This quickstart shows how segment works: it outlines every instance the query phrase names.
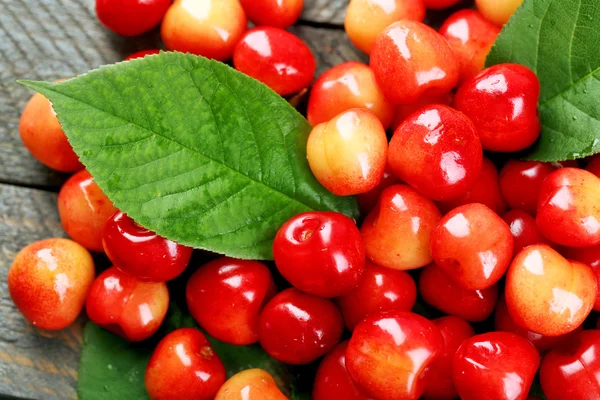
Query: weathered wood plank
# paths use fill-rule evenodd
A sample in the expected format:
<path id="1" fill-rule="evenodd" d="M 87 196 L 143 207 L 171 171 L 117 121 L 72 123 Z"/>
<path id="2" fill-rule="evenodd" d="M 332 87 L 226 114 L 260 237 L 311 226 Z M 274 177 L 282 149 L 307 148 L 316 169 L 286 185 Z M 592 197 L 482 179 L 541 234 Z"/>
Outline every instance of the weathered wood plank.
<path id="1" fill-rule="evenodd" d="M 343 25 L 347 6 L 350 0 L 305 0 L 305 7 L 302 15 L 301 20 L 312 22 L 323 23 L 341 26 Z"/>

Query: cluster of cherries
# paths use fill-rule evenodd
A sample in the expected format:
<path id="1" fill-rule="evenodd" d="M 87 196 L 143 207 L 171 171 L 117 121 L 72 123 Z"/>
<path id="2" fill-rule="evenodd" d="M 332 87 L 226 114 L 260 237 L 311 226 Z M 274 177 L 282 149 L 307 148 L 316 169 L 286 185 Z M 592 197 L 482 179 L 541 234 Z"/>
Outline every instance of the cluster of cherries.
<path id="1" fill-rule="evenodd" d="M 312 172 L 325 188 L 340 196 L 357 195 L 363 218 L 359 229 L 354 221 L 339 213 L 311 212 L 297 215 L 283 225 L 273 241 L 275 268 L 293 287 L 278 292 L 270 268 L 261 262 L 220 258 L 198 268 L 187 282 L 186 297 L 190 313 L 207 334 L 235 346 L 258 343 L 275 359 L 294 365 L 311 363 L 322 357 L 314 384 L 313 400 L 376 400 L 526 399 L 537 372 L 548 400 L 600 398 L 600 331 L 581 328 L 593 309 L 600 312 L 600 157 L 585 160 L 585 170 L 575 161 L 556 163 L 510 160 L 499 170 L 482 152 L 515 152 L 531 146 L 541 134 L 537 108 L 540 86 L 535 74 L 525 67 L 507 63 L 482 70 L 486 54 L 520 0 L 477 0 L 477 9 L 463 9 L 450 16 L 438 32 L 422 23 L 426 10 L 455 6 L 460 0 L 350 0 L 344 27 L 353 43 L 371 56 L 370 66 L 351 61 L 330 69 L 313 84 L 306 117 L 314 127 L 307 140 L 307 156 Z M 193 250 L 148 231 L 113 206 L 75 156 L 47 99 L 35 94 L 22 115 L 20 128 L 23 142 L 41 162 L 60 171 L 75 172 L 58 193 L 58 207 L 62 225 L 71 239 L 46 239 L 27 246 L 16 257 L 8 275 L 8 289 L 17 307 L 35 327 L 48 330 L 64 329 L 77 318 L 84 306 L 91 321 L 133 342 L 150 338 L 164 321 L 170 300 L 166 282 L 180 276 L 189 263 Z M 311 85 L 317 63 L 303 41 L 282 29 L 296 22 L 303 8 L 300 0 L 97 0 L 98 17 L 106 26 L 123 35 L 138 35 L 162 22 L 161 33 L 167 48 L 233 62 L 237 69 L 263 82 L 282 95 L 291 95 Z M 286 400 L 268 371 L 249 369 L 226 380 L 226 369 L 201 330 L 186 328 L 173 331 L 160 341 L 146 369 L 146 387 L 151 399 Z M 432 320 L 411 312 L 418 297 L 448 316 Z M 90 251 L 105 253 L 114 265 L 96 277 Z M 495 331 L 477 335 L 471 324 L 486 320 L 494 313 Z M 246 31 L 246 14 L 259 27 Z M 386 129 L 395 132 L 388 144 Z M 341 341 L 346 329 L 351 339 Z M 149 51 L 128 58 L 144 57 Z"/>

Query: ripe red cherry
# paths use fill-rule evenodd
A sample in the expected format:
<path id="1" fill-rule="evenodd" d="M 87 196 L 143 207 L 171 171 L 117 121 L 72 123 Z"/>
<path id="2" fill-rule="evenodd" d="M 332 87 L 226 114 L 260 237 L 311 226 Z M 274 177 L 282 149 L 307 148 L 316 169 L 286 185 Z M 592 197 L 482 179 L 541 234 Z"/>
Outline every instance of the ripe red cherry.
<path id="1" fill-rule="evenodd" d="M 524 161 L 510 160 L 505 164 L 500 173 L 500 186 L 502 194 L 510 209 L 522 209 L 534 217 L 537 212 L 537 204 L 539 192 L 543 181 L 549 175 L 557 169 L 552 164 L 533 161 Z"/>
<path id="2" fill-rule="evenodd" d="M 579 337 L 567 344 L 548 353 L 543 359 L 540 370 L 540 379 L 542 388 L 548 400 L 563 400 L 568 399 L 591 400 L 600 398 L 600 330 L 587 330 L 580 333 Z"/>
<path id="3" fill-rule="evenodd" d="M 459 79 L 460 65 L 455 54 L 445 39 L 433 29 L 424 24 L 414 21 L 403 20 L 388 26 L 377 38 L 371 54 L 370 64 L 380 87 L 389 101 L 399 104 L 409 104 L 414 102 L 424 95 L 435 96 L 450 92 L 456 85 Z"/>
<path id="4" fill-rule="evenodd" d="M 171 0 L 96 0 L 96 13 L 101 23 L 114 32 L 123 36 L 135 36 L 149 31 L 160 23 L 167 10 L 171 5 Z"/>
<path id="5" fill-rule="evenodd" d="M 329 121 L 344 111 L 355 108 L 367 109 L 377 116 L 385 129 L 389 127 L 394 115 L 394 106 L 385 99 L 381 90 L 377 85 L 372 71 L 367 65 L 356 62 L 345 62 L 328 70 L 319 77 L 313 86 L 308 103 L 307 118 L 310 124 L 314 126 Z"/>
<path id="6" fill-rule="evenodd" d="M 134 59 L 143 58 L 148 55 L 152 55 L 159 54 L 161 50 L 157 49 L 152 49 L 148 50 L 143 50 L 132 54 L 127 57 L 126 57 L 124 61 L 129 61 Z"/>
<path id="7" fill-rule="evenodd" d="M 98 276 L 90 288 L 86 303 L 87 314 L 92 321 L 106 329 L 133 342 L 146 339 L 156 332 L 165 318 L 169 304 L 169 293 L 165 283 L 154 283 L 140 281 L 114 267 L 111 267 Z"/>
<path id="8" fill-rule="evenodd" d="M 522 150 L 533 144 L 539 136 L 541 127 L 537 107 L 540 91 L 540 84 L 535 74 L 526 67 L 516 64 L 501 64 L 486 69 L 461 85 L 454 99 L 454 105 L 456 109 L 464 113 L 472 119 L 480 135 L 481 141 L 484 149 L 499 152 L 510 152 Z"/>
<path id="9" fill-rule="evenodd" d="M 593 157 L 589 163 L 587 165 L 585 169 L 590 172 L 599 177 L 600 177 L 600 156 L 596 155 L 598 156 Z"/>
<path id="10" fill-rule="evenodd" d="M 384 190 L 390 187 L 401 183 L 401 181 L 397 178 L 390 172 L 388 167 L 386 165 L 386 169 L 384 171 L 383 176 L 379 184 L 368 192 L 360 194 L 356 196 L 361 212 L 364 215 L 368 214 L 377 204 Z"/>
<path id="11" fill-rule="evenodd" d="M 503 215 L 503 218 L 510 228 L 510 230 L 514 239 L 514 247 L 513 256 L 515 256 L 525 247 L 535 244 L 548 244 L 547 240 L 538 230 L 535 219 L 523 210 L 514 209 Z"/>
<path id="12" fill-rule="evenodd" d="M 449 8 L 454 6 L 460 3 L 463 0 L 423 0 L 425 5 L 427 9 L 436 10 L 441 10 Z"/>
<path id="13" fill-rule="evenodd" d="M 344 296 L 338 297 L 336 301 L 342 313 L 346 327 L 352 331 L 356 325 L 368 316 L 379 312 L 395 310 L 402 311 L 410 311 L 414 306 L 417 294 L 414 280 L 408 273 L 383 267 L 367 262 L 363 275 L 357 287 Z"/>
<path id="14" fill-rule="evenodd" d="M 564 248 L 560 251 L 562 255 L 568 259 L 577 261 L 587 265 L 591 268 L 596 278 L 599 290 L 600 292 L 600 245 L 584 248 Z M 596 299 L 593 309 L 596 311 L 600 311 L 600 294 Z"/>
<path id="15" fill-rule="evenodd" d="M 277 93 L 283 96 L 294 94 L 307 87 L 312 83 L 316 70 L 316 61 L 311 51 L 305 43 L 296 36 L 280 28 L 268 27 L 257 27 L 246 32 L 236 46 L 233 55 L 233 63 L 236 69 L 264 83 Z"/>
<path id="16" fill-rule="evenodd" d="M 542 184 L 538 200 L 538 212 L 536 220 L 540 232 L 551 241 L 565 246 L 578 247 L 588 247 L 600 244 L 600 205 L 598 201 L 600 197 L 600 178 L 587 171 L 574 168 L 562 168 L 549 175 Z"/>
<path id="17" fill-rule="evenodd" d="M 465 194 L 473 185 L 481 173 L 483 154 L 477 131 L 471 121 L 463 114 L 443 105 L 431 105 L 421 109 L 407 118 L 396 130 L 389 146 L 388 155 L 388 162 L 392 172 L 403 181 L 409 184 L 426 196 L 434 200 L 449 200 Z"/>
<path id="18" fill-rule="evenodd" d="M 373 398 L 391 400 L 417 399 L 424 392 L 425 380 L 425 372 L 444 350 L 444 340 L 438 328 L 430 321 L 414 313 L 397 311 L 390 311 L 372 315 L 358 324 L 352 335 L 346 353 L 346 366 L 350 375 L 360 391 Z"/>
<path id="19" fill-rule="evenodd" d="M 431 365 L 427 375 L 427 380 L 422 398 L 424 400 L 431 400 L 454 399 L 458 397 L 453 378 L 452 369 L 454 357 L 459 347 L 463 341 L 475 335 L 475 332 L 468 322 L 463 319 L 452 316 L 446 316 L 432 321 L 439 328 L 444 340 L 444 350 L 436 360 Z"/>
<path id="20" fill-rule="evenodd" d="M 260 262 L 247 260 L 239 260 L 223 257 L 205 264 L 192 275 L 187 284 L 186 293 L 187 304 L 191 314 L 201 327 L 205 329 L 209 334 L 219 340 L 237 345 L 245 345 L 257 342 L 259 338 L 259 314 L 263 307 L 276 293 L 276 287 L 268 268 Z"/>
<path id="21" fill-rule="evenodd" d="M 224 385 L 220 388 L 214 399 L 215 400 L 289 400 L 280 390 L 274 378 L 269 372 L 261 369 L 254 368 L 245 370 L 236 374 L 227 380 Z"/>
<path id="22" fill-rule="evenodd" d="M 509 226 L 499 216 L 486 206 L 476 203 L 458 207 L 444 216 L 431 236 L 431 249 L 432 255 L 437 265 L 445 271 L 451 279 L 466 289 L 473 290 L 484 289 L 496 283 L 505 273 L 512 259 L 514 242 Z"/>
<path id="23" fill-rule="evenodd" d="M 540 362 L 540 357 L 534 346 L 525 339 L 515 334 L 504 332 L 492 332 L 471 337 L 463 342 L 456 353 L 453 364 L 453 376 L 459 396 L 463 400 L 495 399 L 500 400 L 525 400 L 527 396 Z"/>
<path id="24" fill-rule="evenodd" d="M 308 364 L 332 350 L 339 341 L 343 331 L 343 322 L 341 314 L 332 301 L 304 293 L 292 288 L 283 291 L 276 295 L 264 308 L 260 316 L 259 329 L 260 344 L 270 356 L 280 361 L 290 364 Z"/>
<path id="25" fill-rule="evenodd" d="M 303 0 L 239 0 L 248 18 L 256 25 L 263 25 L 281 28 L 286 28 L 292 25 L 297 21 L 301 14 L 303 9 Z"/>
<path id="26" fill-rule="evenodd" d="M 425 302 L 438 309 L 448 314 L 463 318 L 469 321 L 478 322 L 485 320 L 492 314 L 496 305 L 498 297 L 498 285 L 494 285 L 482 290 L 468 290 L 463 288 L 450 279 L 444 271 L 434 264 L 432 264 L 423 269 L 419 278 L 419 291 Z"/>
<path id="27" fill-rule="evenodd" d="M 310 212 L 297 215 L 285 223 L 278 232 L 274 240 L 273 247 L 274 260 L 279 271 L 292 285 L 305 292 L 324 297 L 333 297 L 346 294 L 356 287 L 364 270 L 365 262 L 365 252 L 360 233 L 353 220 L 339 213 L 325 212 Z"/>
<path id="28" fill-rule="evenodd" d="M 337 345 L 321 362 L 315 378 L 312 396 L 312 400 L 330 400 L 334 399 L 353 400 L 370 400 L 366 396 L 360 393 L 353 381 L 351 379 L 346 368 L 346 352 L 348 345 L 348 341 L 344 341 Z"/>
<path id="29" fill-rule="evenodd" d="M 140 280 L 163 282 L 174 279 L 184 271 L 188 264 L 192 254 L 192 248 L 180 245 L 156 234 L 139 225 L 125 214 L 118 211 L 104 224 L 103 235 L 103 246 L 107 255 L 116 267 Z"/>
<path id="30" fill-rule="evenodd" d="M 161 340 L 154 351 L 146 369 L 145 380 L 146 389 L 150 398 L 154 400 L 177 400 L 181 399 L 212 400 L 226 379 L 226 369 L 203 333 L 196 329 L 190 328 L 183 328 L 170 333 Z"/>
<path id="31" fill-rule="evenodd" d="M 407 104 L 396 105 L 394 117 L 391 127 L 392 132 L 395 132 L 401 123 L 414 113 L 427 106 L 435 104 L 440 104 L 449 106 L 452 103 L 453 93 L 445 93 L 440 95 L 428 96 L 426 95 L 422 96 L 415 102 Z"/>

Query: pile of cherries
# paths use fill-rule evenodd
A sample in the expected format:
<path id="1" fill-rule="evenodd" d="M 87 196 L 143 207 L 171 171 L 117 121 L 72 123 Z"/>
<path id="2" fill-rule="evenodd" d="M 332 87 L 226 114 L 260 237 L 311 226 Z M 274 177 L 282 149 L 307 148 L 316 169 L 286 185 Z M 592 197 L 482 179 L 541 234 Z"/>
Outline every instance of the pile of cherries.
<path id="1" fill-rule="evenodd" d="M 422 23 L 426 9 L 442 9 L 456 5 L 460 0 L 350 0 L 344 27 L 353 43 L 371 56 L 369 66 L 351 61 L 328 70 L 313 84 L 306 117 L 314 127 L 307 140 L 307 156 L 311 170 L 324 187 L 339 196 L 357 195 L 362 214 L 360 228 L 344 214 L 317 211 L 297 215 L 280 227 L 272 245 L 276 270 L 292 286 L 279 292 L 269 266 L 257 261 L 219 258 L 199 267 L 187 282 L 186 297 L 190 313 L 207 334 L 235 346 L 259 343 L 271 357 L 291 365 L 307 364 L 322 358 L 312 390 L 314 400 L 526 399 L 537 373 L 547 399 L 600 399 L 600 330 L 588 329 L 592 310 L 600 311 L 600 157 L 560 163 L 510 160 L 494 164 L 483 152 L 508 153 L 527 149 L 541 134 L 537 108 L 540 86 L 535 74 L 521 65 L 505 64 L 482 70 L 484 60 L 501 27 L 519 4 L 520 0 L 477 0 L 476 9 L 463 9 L 450 16 L 438 32 Z M 170 301 L 166 282 L 180 276 L 190 262 L 193 250 L 148 231 L 113 206 L 75 156 L 47 99 L 35 94 L 22 115 L 20 129 L 23 142 L 42 163 L 60 171 L 75 172 L 58 193 L 58 207 L 62 225 L 71 239 L 46 239 L 27 246 L 16 257 L 8 275 L 8 288 L 17 307 L 36 328 L 56 331 L 72 324 L 84 306 L 91 321 L 133 342 L 150 338 L 163 323 Z M 317 64 L 306 44 L 283 29 L 297 21 L 303 0 L 97 0 L 98 17 L 106 26 L 123 35 L 138 35 L 162 22 L 161 35 L 167 48 L 232 62 L 237 69 L 261 81 L 281 95 L 291 95 L 311 86 Z M 201 330 L 188 328 L 173 331 L 160 341 L 146 369 L 146 387 L 151 399 L 285 399 L 272 376 L 260 369 L 246 370 L 226 380 L 225 367 Z M 431 320 L 412 312 L 418 297 L 445 316 Z M 114 265 L 96 277 L 91 252 L 104 252 Z M 247 16 L 258 26 L 246 32 Z M 389 144 L 386 130 L 394 133 Z"/>

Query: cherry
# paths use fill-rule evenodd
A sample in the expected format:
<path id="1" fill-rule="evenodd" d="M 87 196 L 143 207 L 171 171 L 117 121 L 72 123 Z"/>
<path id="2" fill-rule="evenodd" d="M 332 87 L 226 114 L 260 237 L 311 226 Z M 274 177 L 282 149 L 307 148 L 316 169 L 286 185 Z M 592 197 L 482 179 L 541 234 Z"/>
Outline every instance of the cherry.
<path id="1" fill-rule="evenodd" d="M 460 71 L 460 64 L 455 54 L 445 39 L 433 29 L 424 24 L 414 21 L 403 20 L 390 25 L 377 37 L 371 54 L 370 65 L 375 75 L 376 79 L 386 98 L 393 103 L 402 104 L 409 104 L 414 102 L 424 95 L 435 96 L 450 92 L 456 85 L 459 79 Z"/>
<path id="2" fill-rule="evenodd" d="M 544 357 L 540 370 L 540 382 L 545 395 L 548 400 L 562 400 L 566 399 L 591 400 L 600 398 L 600 330 L 587 330 L 580 333 L 578 337 L 561 347 L 553 350 Z"/>
<path id="3" fill-rule="evenodd" d="M 362 108 L 370 111 L 377 116 L 385 129 L 389 127 L 394 115 L 394 106 L 385 99 L 381 90 L 377 85 L 373 72 L 367 65 L 356 62 L 345 62 L 328 70 L 319 77 L 313 86 L 308 103 L 307 118 L 310 124 L 314 126 L 332 119 L 342 112 L 354 108 Z"/>
<path id="4" fill-rule="evenodd" d="M 346 368 L 346 353 L 348 345 L 348 341 L 344 341 L 337 345 L 321 362 L 315 378 L 312 396 L 312 400 L 330 400 L 334 399 L 353 400 L 370 400 L 359 391 L 350 377 Z"/>
<path id="5" fill-rule="evenodd" d="M 594 274 L 590 268 L 584 264 L 575 261 L 571 262 L 562 257 L 559 253 L 548 246 L 539 244 L 529 246 L 521 251 L 514 259 L 507 273 L 505 292 L 507 307 L 510 315 L 516 324 L 531 331 L 547 336 L 558 336 L 571 332 L 580 326 L 591 311 L 595 302 L 597 293 L 597 286 Z"/>
<path id="6" fill-rule="evenodd" d="M 340 213 L 326 212 L 308 212 L 297 215 L 285 223 L 279 230 L 274 240 L 273 247 L 274 260 L 279 271 L 292 285 L 305 292 L 324 297 L 333 297 L 349 293 L 358 283 L 363 272 L 365 264 L 365 252 L 360 233 L 353 220 Z"/>
<path id="7" fill-rule="evenodd" d="M 432 260 L 429 245 L 431 232 L 437 225 L 441 218 L 441 214 L 433 202 L 406 185 L 394 185 L 384 190 L 377 205 L 366 217 L 361 227 L 361 233 L 367 256 L 374 264 L 393 269 L 406 270 L 419 268 L 429 264 Z"/>
<path id="8" fill-rule="evenodd" d="M 166 12 L 171 5 L 171 0 L 96 0 L 96 13 L 98 18 L 102 24 L 117 34 L 124 36 L 136 36 L 149 31 L 159 24 Z"/>
<path id="9" fill-rule="evenodd" d="M 463 9 L 451 15 L 440 28 L 439 33 L 445 38 L 456 53 L 461 62 L 461 81 L 465 81 L 478 73 L 484 68 L 486 57 L 500 32 L 499 28 L 484 18 L 482 14 L 475 10 L 469 9 Z"/>
<path id="10" fill-rule="evenodd" d="M 156 234 L 139 225 L 124 213 L 118 211 L 108 219 L 104 226 L 102 235 L 103 247 L 107 255 L 116 267 L 140 280 L 163 282 L 174 279 L 184 271 L 188 264 L 192 254 L 192 248 L 180 245 Z"/>
<path id="11" fill-rule="evenodd" d="M 452 102 L 453 97 L 453 93 L 443 93 L 445 94 L 430 96 L 421 96 L 416 102 L 405 104 L 396 105 L 395 110 L 394 118 L 391 125 L 392 132 L 396 131 L 402 122 L 414 113 L 427 106 L 436 104 L 440 104 L 449 106 Z"/>
<path id="12" fill-rule="evenodd" d="M 587 171 L 574 168 L 562 168 L 549 175 L 542 184 L 538 200 L 538 212 L 536 220 L 538 228 L 543 235 L 551 241 L 565 246 L 578 247 L 588 247 L 600 244 L 600 205 L 598 201 L 600 197 L 600 178 Z"/>
<path id="13" fill-rule="evenodd" d="M 523 210 L 514 209 L 503 215 L 504 221 L 509 225 L 514 241 L 514 247 L 513 256 L 515 256 L 525 247 L 535 244 L 549 244 L 546 238 L 538 230 L 535 219 Z"/>
<path id="14" fill-rule="evenodd" d="M 307 156 L 310 167 L 317 180 L 328 190 L 339 196 L 353 195 L 368 192 L 379 184 L 383 176 L 386 165 L 388 144 L 384 128 L 377 117 L 369 111 L 362 109 L 351 109 L 343 112 L 328 122 L 315 126 L 309 136 L 307 144 Z"/>
<path id="15" fill-rule="evenodd" d="M 557 169 L 550 164 L 534 161 L 524 161 L 510 160 L 505 164 L 500 173 L 500 186 L 502 194 L 510 209 L 520 209 L 535 217 L 537 212 L 537 204 L 539 192 L 543 181 L 549 175 Z"/>
<path id="16" fill-rule="evenodd" d="M 269 270 L 265 265 L 257 261 L 239 260 L 223 257 L 205 264 L 194 273 L 188 281 L 186 291 L 187 304 L 191 314 L 201 327 L 205 329 L 209 334 L 219 340 L 237 345 L 245 345 L 257 342 L 259 338 L 259 314 L 263 307 L 276 293 L 276 287 Z"/>
<path id="17" fill-rule="evenodd" d="M 444 350 L 444 340 L 438 328 L 430 321 L 421 316 L 409 312 L 389 311 L 370 316 L 358 324 L 351 337 L 346 353 L 346 366 L 351 377 L 361 392 L 374 398 L 392 400 L 417 399 L 425 389 L 425 372 Z"/>
<path id="18" fill-rule="evenodd" d="M 388 162 L 392 172 L 399 178 L 433 200 L 449 200 L 464 195 L 476 182 L 481 172 L 483 156 L 478 134 L 472 122 L 463 114 L 443 105 L 431 105 L 421 109 L 407 118 L 396 130 L 389 146 Z"/>
<path id="19" fill-rule="evenodd" d="M 598 155 L 594 157 L 593 157 L 589 163 L 587 165 L 585 169 L 590 172 L 599 177 L 600 177 L 600 156 Z"/>
<path id="20" fill-rule="evenodd" d="M 454 107 L 472 119 L 480 135 L 482 145 L 485 150 L 500 152 L 512 152 L 522 150 L 533 144 L 539 136 L 541 128 L 537 106 L 540 93 L 540 85 L 536 76 L 531 70 L 524 66 L 516 64 L 500 64 L 486 69 L 463 83 L 458 90 L 454 99 Z"/>
<path id="21" fill-rule="evenodd" d="M 93 322 L 111 332 L 133 342 L 140 341 L 148 338 L 156 332 L 165 318 L 169 304 L 169 293 L 165 283 L 154 283 L 140 281 L 114 267 L 111 267 L 98 276 L 90 288 L 86 303 L 87 314 Z"/>
<path id="22" fill-rule="evenodd" d="M 149 397 L 153 400 L 176 400 L 183 399 L 206 400 L 213 400 L 220 387 L 225 383 L 226 375 L 225 367 L 203 333 L 196 329 L 190 328 L 181 328 L 170 333 L 161 340 L 154 351 L 146 369 L 145 384 Z"/>
<path id="23" fill-rule="evenodd" d="M 391 24 L 400 20 L 411 20 L 423 22 L 425 16 L 426 10 L 422 0 L 350 0 L 346 13 L 344 26 L 346 33 L 353 44 L 362 51 L 368 54 L 372 52 L 376 39 L 380 33 Z"/>
<path id="24" fill-rule="evenodd" d="M 147 56 L 148 55 L 153 55 L 160 54 L 161 49 L 152 49 L 148 50 L 143 50 L 132 54 L 127 57 L 126 57 L 124 61 L 129 61 L 135 59 L 143 58 Z"/>
<path id="25" fill-rule="evenodd" d="M 431 321 L 439 328 L 444 340 L 444 347 L 443 351 L 440 355 L 431 365 L 427 374 L 427 380 L 422 398 L 424 400 L 441 400 L 446 399 L 451 400 L 457 398 L 458 394 L 454 384 L 452 370 L 454 357 L 459 347 L 463 341 L 475 335 L 474 331 L 470 324 L 463 319 L 452 316 L 447 316 Z"/>
<path id="26" fill-rule="evenodd" d="M 25 146 L 38 161 L 51 168 L 63 172 L 74 172 L 84 168 L 68 141 L 62 129 L 50 102 L 45 97 L 37 92 L 28 102 L 21 116 L 19 128 L 21 140 Z"/>
<path id="27" fill-rule="evenodd" d="M 379 184 L 368 192 L 360 194 L 356 196 L 361 212 L 364 215 L 368 214 L 373 208 L 375 208 L 384 190 L 391 186 L 393 186 L 401 183 L 401 181 L 392 174 L 386 164 L 383 176 Z"/>
<path id="28" fill-rule="evenodd" d="M 246 32 L 236 46 L 233 55 L 233 63 L 236 69 L 264 83 L 277 93 L 283 96 L 294 94 L 309 86 L 312 82 L 316 71 L 316 61 L 311 51 L 305 43 L 296 36 L 280 28 L 268 27 L 257 27 Z"/>
<path id="29" fill-rule="evenodd" d="M 339 341 L 343 331 L 343 322 L 341 314 L 335 305 L 329 300 L 303 293 L 296 289 L 292 288 L 283 291 L 276 295 L 264 308 L 260 316 L 259 329 L 260 344 L 271 357 L 288 364 L 308 364 L 332 350 Z"/>
<path id="30" fill-rule="evenodd" d="M 483 14 L 485 18 L 497 25 L 502 26 L 507 22 L 524 0 L 475 0 L 477 9 Z"/>
<path id="31" fill-rule="evenodd" d="M 383 267 L 367 262 L 363 275 L 357 287 L 344 296 L 338 297 L 336 301 L 342 313 L 346 327 L 351 331 L 355 328 L 357 324 L 370 315 L 383 311 L 397 310 L 402 311 L 410 311 L 414 306 L 417 294 L 415 282 L 411 276 L 406 272 Z"/>
<path id="32" fill-rule="evenodd" d="M 256 25 L 265 25 L 280 28 L 286 28 L 294 24 L 299 18 L 303 9 L 303 0 L 239 0 L 249 19 Z"/>
<path id="33" fill-rule="evenodd" d="M 267 371 L 260 369 L 249 369 L 238 373 L 227 380 L 217 393 L 214 400 L 286 400 L 288 399 L 279 389 L 272 375 Z"/>
<path id="34" fill-rule="evenodd" d="M 222 61 L 229 59 L 233 54 L 236 45 L 246 30 L 247 24 L 246 16 L 238 0 L 176 0 L 165 15 L 161 29 L 161 37 L 167 48 L 184 53 L 191 53 Z"/>
<path id="35" fill-rule="evenodd" d="M 58 195 L 58 210 L 62 225 L 67 234 L 75 241 L 92 251 L 103 252 L 102 231 L 105 223 L 117 210 L 93 180 L 92 176 L 86 170 L 82 170 L 68 179 L 61 189 Z"/>
<path id="36" fill-rule="evenodd" d="M 513 254 L 514 242 L 509 226 L 499 216 L 486 206 L 476 203 L 459 207 L 445 215 L 431 235 L 431 250 L 433 258 L 439 267 L 443 269 L 451 279 L 466 289 L 473 290 L 484 289 L 496 283 L 505 273 L 512 259 Z"/>
<path id="37" fill-rule="evenodd" d="M 61 330 L 72 324 L 80 313 L 84 305 L 86 296 L 94 277 L 94 262 L 88 251 L 80 245 L 70 240 L 57 238 L 38 241 L 23 248 L 16 256 L 8 272 L 8 291 L 16 307 L 34 327 L 45 330 Z"/>
<path id="38" fill-rule="evenodd" d="M 479 322 L 488 318 L 494 310 L 498 299 L 498 285 L 494 285 L 482 290 L 468 290 L 463 288 L 450 279 L 450 277 L 440 268 L 433 263 L 422 270 L 419 280 L 419 292 L 426 303 L 448 314 L 456 316 L 474 322 Z"/>
<path id="39" fill-rule="evenodd" d="M 504 332 L 492 332 L 484 334 L 477 335 L 463 341 L 455 355 L 453 365 L 453 371 L 454 381 L 459 395 L 462 400 L 478 400 L 482 398 L 500 400 L 525 400 L 527 396 L 540 362 L 540 358 L 535 348 L 525 339 L 515 334 Z"/>
<path id="40" fill-rule="evenodd" d="M 449 8 L 454 6 L 460 3 L 463 0 L 423 0 L 424 3 L 427 9 L 436 10 L 441 10 Z"/>
<path id="41" fill-rule="evenodd" d="M 600 244 L 595 246 L 586 248 L 564 248 L 560 251 L 563 256 L 570 260 L 574 260 L 587 265 L 591 268 L 596 278 L 596 280 L 600 293 Z M 598 295 L 593 308 L 596 311 L 600 311 L 600 295 Z"/>

